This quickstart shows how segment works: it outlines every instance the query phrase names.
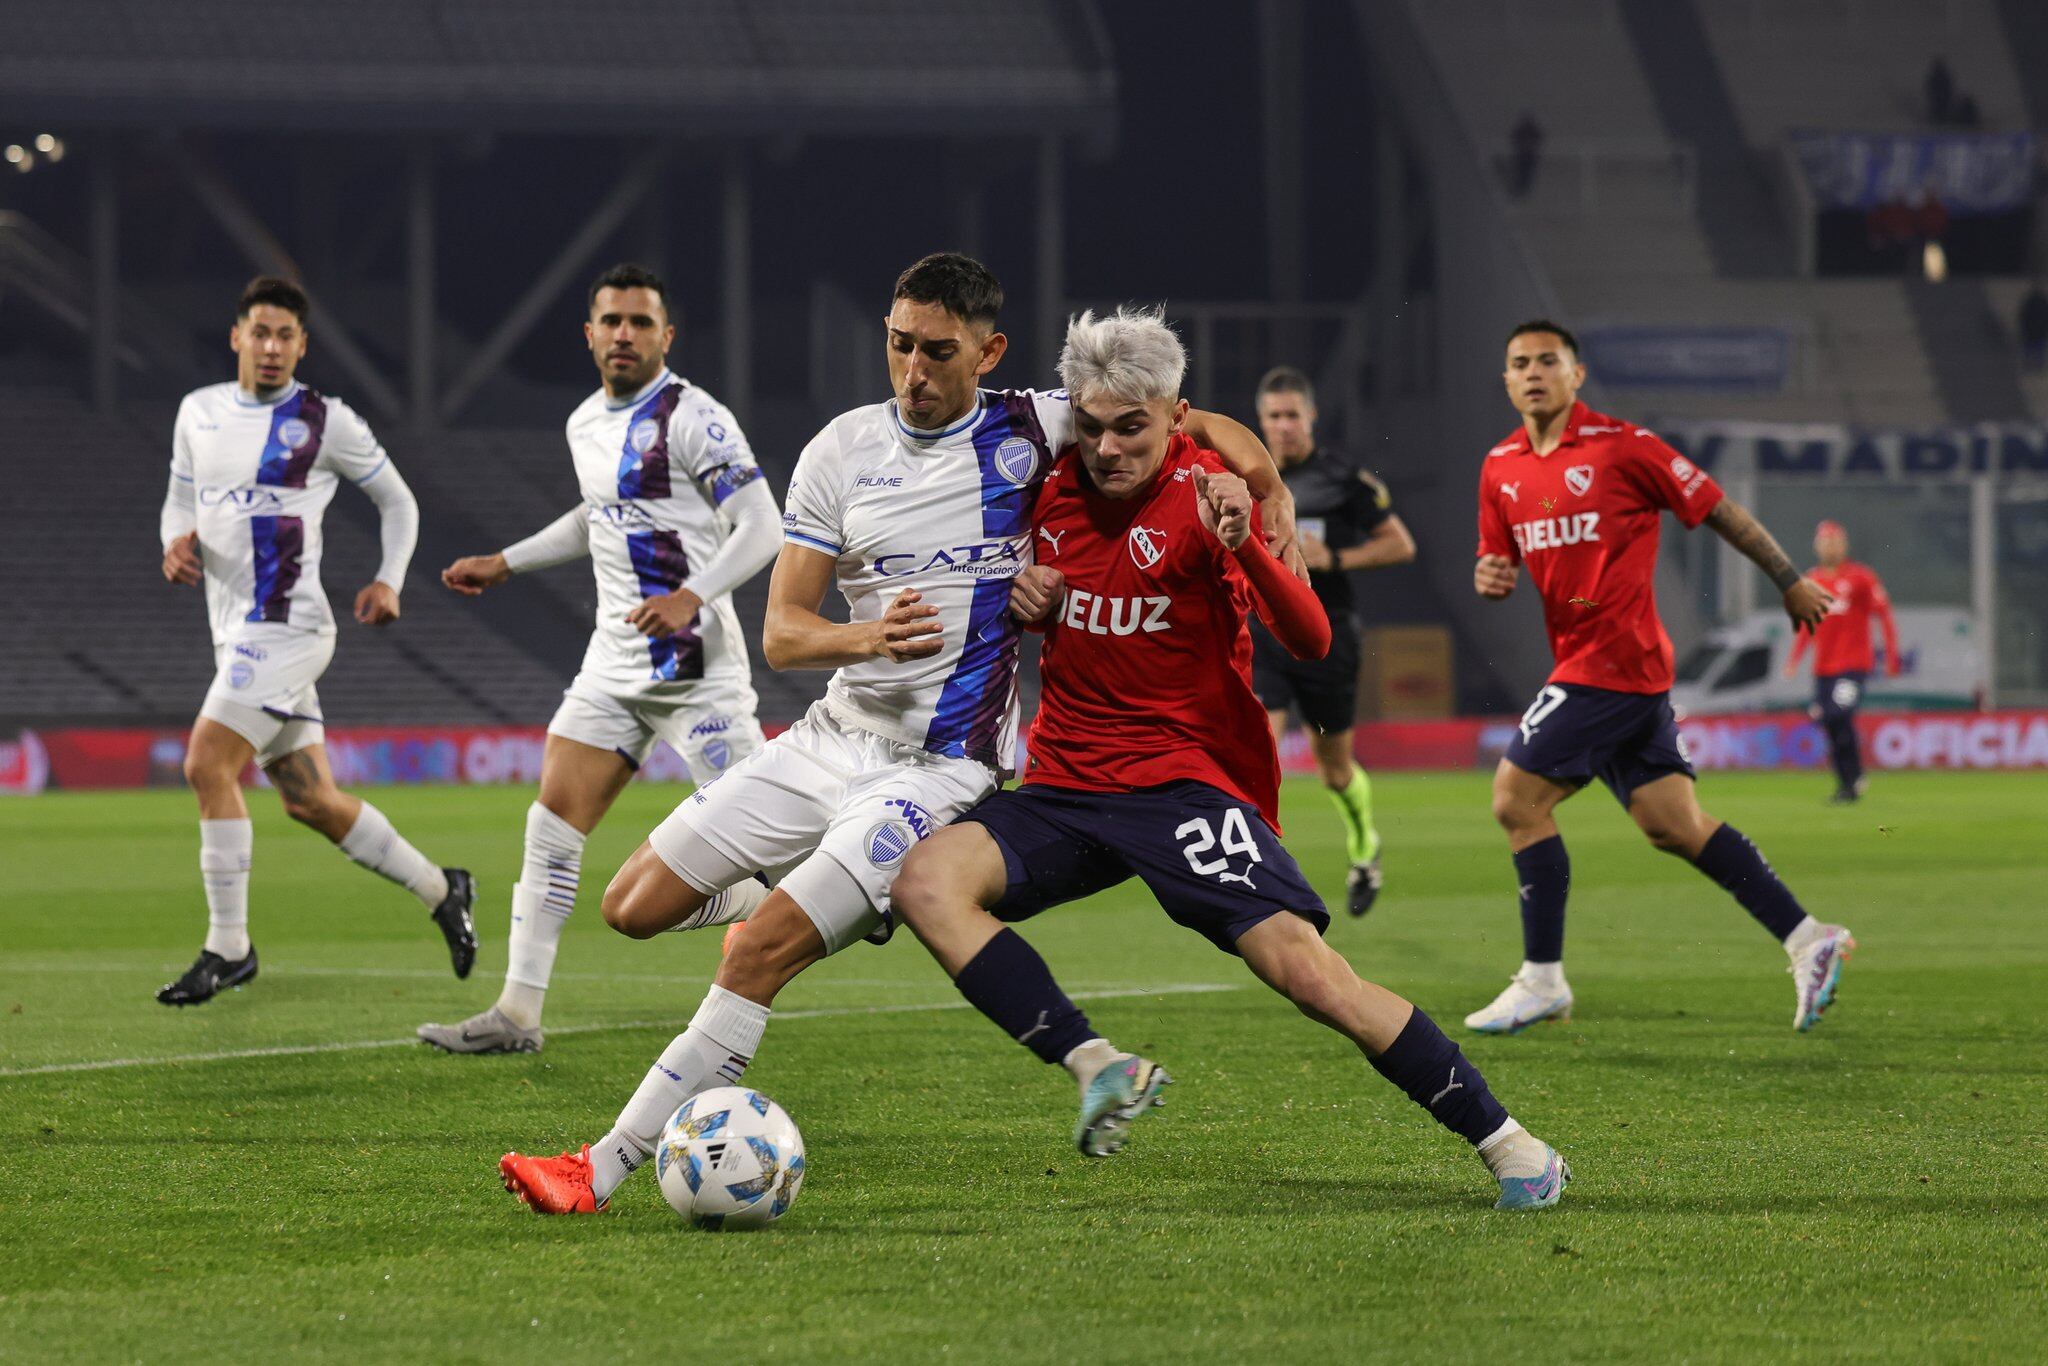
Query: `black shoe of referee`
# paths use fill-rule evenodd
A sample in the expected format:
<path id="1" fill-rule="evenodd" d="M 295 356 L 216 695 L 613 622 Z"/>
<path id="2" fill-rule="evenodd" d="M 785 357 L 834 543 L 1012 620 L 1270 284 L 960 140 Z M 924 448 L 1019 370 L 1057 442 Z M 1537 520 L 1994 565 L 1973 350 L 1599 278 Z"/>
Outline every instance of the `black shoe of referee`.
<path id="1" fill-rule="evenodd" d="M 202 1004 L 222 991 L 245 984 L 255 978 L 258 967 L 257 956 L 252 944 L 245 957 L 233 962 L 203 948 L 193 964 L 176 980 L 159 989 L 155 998 L 165 1005 L 182 1006 Z"/>
<path id="2" fill-rule="evenodd" d="M 1378 854 L 1368 862 L 1351 866 L 1348 876 L 1348 911 L 1354 917 L 1363 917 L 1371 910 L 1382 888 L 1383 878 Z"/>
<path id="3" fill-rule="evenodd" d="M 443 870 L 448 882 L 448 893 L 430 915 L 440 929 L 449 948 L 453 970 L 458 979 L 467 979 L 476 959 L 478 943 L 471 915 L 476 892 L 475 881 L 470 871 L 449 867 Z"/>

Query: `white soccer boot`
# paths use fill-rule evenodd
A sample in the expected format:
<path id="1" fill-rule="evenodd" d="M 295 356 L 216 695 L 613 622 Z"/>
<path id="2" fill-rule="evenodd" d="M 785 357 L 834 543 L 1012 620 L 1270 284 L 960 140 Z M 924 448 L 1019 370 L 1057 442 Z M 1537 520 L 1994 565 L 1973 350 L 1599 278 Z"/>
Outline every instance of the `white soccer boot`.
<path id="1" fill-rule="evenodd" d="M 1796 996 L 1795 1031 L 1806 1032 L 1815 1025 L 1834 1000 L 1843 964 L 1856 947 L 1856 941 L 1845 926 L 1823 925 L 1821 934 L 1792 957 L 1789 969 L 1795 979 Z"/>
<path id="2" fill-rule="evenodd" d="M 1546 1019 L 1569 1020 L 1574 998 L 1560 971 L 1553 983 L 1537 984 L 1526 967 L 1512 978 L 1507 988 L 1487 1006 L 1465 1017 L 1465 1026 L 1477 1032 L 1493 1034 L 1513 1034 Z"/>

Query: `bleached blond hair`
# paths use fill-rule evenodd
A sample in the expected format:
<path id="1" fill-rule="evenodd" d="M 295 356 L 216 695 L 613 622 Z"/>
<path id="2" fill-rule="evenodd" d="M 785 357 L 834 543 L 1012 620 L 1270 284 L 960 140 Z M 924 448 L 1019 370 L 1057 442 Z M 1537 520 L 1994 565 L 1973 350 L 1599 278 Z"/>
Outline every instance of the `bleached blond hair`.
<path id="1" fill-rule="evenodd" d="M 1164 320 L 1162 308 L 1143 309 L 1127 305 L 1099 318 L 1088 310 L 1070 319 L 1058 367 L 1062 383 L 1078 401 L 1107 396 L 1138 403 L 1179 397 L 1187 363 L 1186 352 L 1181 340 Z"/>

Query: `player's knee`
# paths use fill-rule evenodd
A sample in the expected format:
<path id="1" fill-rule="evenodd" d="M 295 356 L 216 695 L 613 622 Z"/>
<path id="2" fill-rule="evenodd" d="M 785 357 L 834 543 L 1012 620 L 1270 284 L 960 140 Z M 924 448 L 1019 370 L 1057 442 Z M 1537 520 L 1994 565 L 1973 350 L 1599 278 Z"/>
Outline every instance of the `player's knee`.
<path id="1" fill-rule="evenodd" d="M 621 870 L 606 888 L 601 903 L 601 915 L 610 928 L 634 939 L 652 938 L 666 927 L 645 879 L 637 875 L 630 866 Z"/>
<path id="2" fill-rule="evenodd" d="M 281 804 L 286 815 L 295 822 L 323 831 L 336 824 L 341 813 L 338 791 L 330 787 L 325 789 L 280 789 Z"/>
<path id="3" fill-rule="evenodd" d="M 1503 829 L 1512 834 L 1522 830 L 1534 823 L 1537 814 L 1532 805 L 1504 786 L 1496 784 L 1492 793 L 1492 813 L 1495 820 Z"/>
<path id="4" fill-rule="evenodd" d="M 1314 958 L 1306 957 L 1288 965 L 1284 992 L 1304 1015 L 1319 1022 L 1341 1027 L 1350 1014 L 1352 973 L 1320 960 L 1319 955 Z"/>
<path id="5" fill-rule="evenodd" d="M 1638 824 L 1648 841 L 1659 851 L 1683 857 L 1691 853 L 1696 843 L 1694 832 L 1691 826 L 1685 822 L 1659 817 L 1638 818 Z"/>
<path id="6" fill-rule="evenodd" d="M 932 857 L 930 841 L 919 844 L 911 853 L 890 886 L 889 897 L 892 909 L 899 919 L 914 927 L 930 923 L 945 904 L 947 876 L 943 859 Z"/>

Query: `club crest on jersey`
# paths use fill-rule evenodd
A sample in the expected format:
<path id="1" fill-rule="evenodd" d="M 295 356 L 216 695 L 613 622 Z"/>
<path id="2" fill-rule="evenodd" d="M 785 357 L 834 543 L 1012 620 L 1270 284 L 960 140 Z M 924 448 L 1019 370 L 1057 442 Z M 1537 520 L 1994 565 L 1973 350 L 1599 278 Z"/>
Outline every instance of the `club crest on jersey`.
<path id="1" fill-rule="evenodd" d="M 1011 484 L 1021 487 L 1028 483 L 1036 472 L 1038 464 L 1038 452 L 1030 441 L 1022 437 L 1009 437 L 996 446 L 993 459 L 998 473 Z"/>
<path id="2" fill-rule="evenodd" d="M 292 450 L 298 450 L 307 444 L 312 438 L 312 430 L 309 424 L 301 418 L 292 417 L 284 420 L 278 427 L 278 438 L 285 447 Z"/>
<path id="3" fill-rule="evenodd" d="M 1150 569 L 1158 564 L 1166 549 L 1164 530 L 1135 524 L 1129 532 L 1128 545 L 1133 561 L 1141 568 Z"/>
<path id="4" fill-rule="evenodd" d="M 228 680 L 231 688 L 238 690 L 245 689 L 254 681 L 255 675 L 254 666 L 245 660 L 237 659 L 230 666 Z"/>
<path id="5" fill-rule="evenodd" d="M 652 449 L 660 436 L 660 424 L 654 417 L 646 417 L 634 423 L 629 432 L 628 439 L 631 450 L 643 454 Z"/>
<path id="6" fill-rule="evenodd" d="M 1564 481 L 1571 494 L 1582 496 L 1588 492 L 1594 477 L 1594 467 L 1590 465 L 1580 465 L 1567 468 L 1564 474 Z"/>

